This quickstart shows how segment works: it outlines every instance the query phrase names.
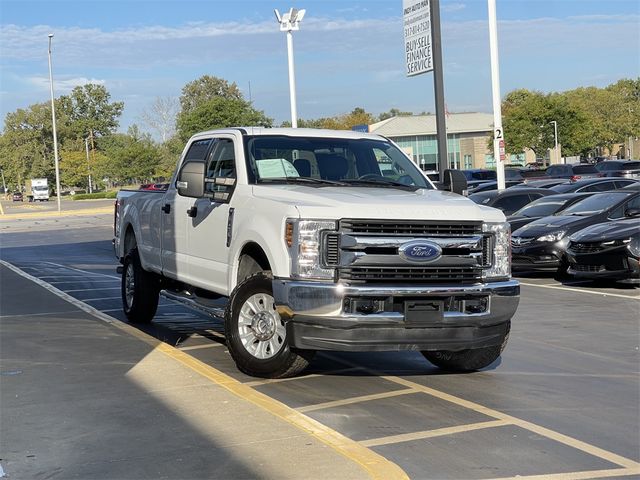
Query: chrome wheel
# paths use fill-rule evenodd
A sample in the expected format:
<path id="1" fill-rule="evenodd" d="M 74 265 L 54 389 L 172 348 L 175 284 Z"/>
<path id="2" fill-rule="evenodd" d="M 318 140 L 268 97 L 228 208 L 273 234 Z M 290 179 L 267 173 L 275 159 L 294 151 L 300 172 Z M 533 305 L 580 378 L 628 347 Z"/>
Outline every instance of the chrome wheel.
<path id="1" fill-rule="evenodd" d="M 135 277 L 133 265 L 130 262 L 127 266 L 125 273 L 125 298 L 127 307 L 131 308 L 133 304 L 135 291 Z"/>
<path id="2" fill-rule="evenodd" d="M 240 310 L 238 320 L 238 332 L 240 340 L 246 351 L 256 358 L 264 360 L 273 357 L 281 350 L 285 343 L 286 331 L 284 323 L 277 312 L 273 297 L 265 293 L 259 293 L 251 296 L 245 301 Z"/>

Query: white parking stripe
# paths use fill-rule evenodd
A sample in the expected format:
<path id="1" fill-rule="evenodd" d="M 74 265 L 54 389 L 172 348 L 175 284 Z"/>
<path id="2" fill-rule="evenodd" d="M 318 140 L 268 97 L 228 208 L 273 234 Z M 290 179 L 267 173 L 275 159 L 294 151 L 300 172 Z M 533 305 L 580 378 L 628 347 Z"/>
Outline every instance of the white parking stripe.
<path id="1" fill-rule="evenodd" d="M 602 292 L 595 290 L 591 290 L 575 288 L 561 286 L 549 285 L 543 285 L 530 283 L 520 282 L 521 285 L 543 288 L 553 289 L 565 291 L 570 291 L 574 292 L 590 294 L 594 294 L 613 297 L 633 299 L 636 300 L 640 300 L 640 294 L 632 295 L 634 296 L 629 295 L 615 294 L 614 293 Z"/>

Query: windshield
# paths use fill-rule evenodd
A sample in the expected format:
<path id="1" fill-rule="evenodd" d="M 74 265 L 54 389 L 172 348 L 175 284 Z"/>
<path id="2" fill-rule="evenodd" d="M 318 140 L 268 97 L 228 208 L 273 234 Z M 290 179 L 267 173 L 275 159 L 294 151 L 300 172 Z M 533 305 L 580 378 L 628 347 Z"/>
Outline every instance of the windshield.
<path id="1" fill-rule="evenodd" d="M 618 192 L 606 193 L 596 194 L 588 197 L 583 200 L 579 201 L 558 213 L 562 215 L 590 215 L 600 213 L 614 206 L 621 201 L 628 197 L 632 193 Z"/>
<path id="2" fill-rule="evenodd" d="M 310 186 L 367 186 L 411 188 L 434 188 L 408 157 L 390 142 L 380 140 L 315 137 L 261 136 L 246 136 L 247 165 L 250 183 L 303 183 Z"/>
<path id="3" fill-rule="evenodd" d="M 566 200 L 548 199 L 543 197 L 529 204 L 512 214 L 513 216 L 536 217 L 540 217 L 552 215 L 560 209 L 566 202 Z"/>
<path id="4" fill-rule="evenodd" d="M 32 190 L 35 191 L 47 191 L 48 189 L 48 187 L 44 186 L 32 186 Z"/>

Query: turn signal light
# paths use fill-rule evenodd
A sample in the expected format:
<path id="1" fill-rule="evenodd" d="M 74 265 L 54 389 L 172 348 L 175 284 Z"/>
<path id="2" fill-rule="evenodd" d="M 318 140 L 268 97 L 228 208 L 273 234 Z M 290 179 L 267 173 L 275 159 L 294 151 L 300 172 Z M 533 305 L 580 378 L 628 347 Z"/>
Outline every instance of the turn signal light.
<path id="1" fill-rule="evenodd" d="M 288 247 L 292 247 L 293 243 L 293 237 L 294 227 L 292 222 L 288 222 L 286 223 L 285 232 L 285 238 L 286 244 Z"/>

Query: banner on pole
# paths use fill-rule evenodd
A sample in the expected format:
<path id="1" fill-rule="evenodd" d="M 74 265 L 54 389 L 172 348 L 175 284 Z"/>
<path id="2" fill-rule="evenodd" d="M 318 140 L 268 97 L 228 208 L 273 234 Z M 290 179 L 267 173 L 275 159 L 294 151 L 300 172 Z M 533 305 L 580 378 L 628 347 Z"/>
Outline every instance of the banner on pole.
<path id="1" fill-rule="evenodd" d="M 407 76 L 413 76 L 428 72 L 433 70 L 433 57 L 431 31 L 430 6 L 430 0 L 403 0 L 403 18 L 406 67 L 406 72 Z"/>

